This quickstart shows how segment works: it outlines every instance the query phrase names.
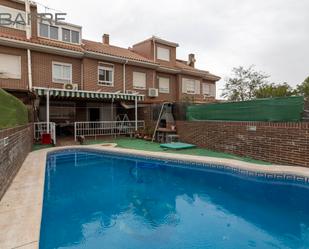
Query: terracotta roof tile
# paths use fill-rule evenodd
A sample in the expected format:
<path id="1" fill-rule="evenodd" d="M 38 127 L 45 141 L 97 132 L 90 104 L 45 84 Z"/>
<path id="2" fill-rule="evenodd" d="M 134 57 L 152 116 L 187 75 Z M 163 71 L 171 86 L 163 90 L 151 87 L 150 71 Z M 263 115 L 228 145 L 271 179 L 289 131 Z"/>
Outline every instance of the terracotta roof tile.
<path id="1" fill-rule="evenodd" d="M 83 49 L 81 45 L 78 45 L 70 44 L 60 41 L 56 41 L 43 38 L 39 37 L 35 38 L 34 37 L 30 39 L 30 41 L 26 39 L 26 37 L 8 34 L 0 31 L 0 37 L 2 37 L 15 40 L 29 42 L 42 45 L 49 46 L 66 49 L 76 51 L 83 52 Z"/>
<path id="2" fill-rule="evenodd" d="M 66 49 L 75 51 L 82 52 L 84 51 L 81 45 L 76 44 L 70 44 L 65 42 L 52 40 L 47 39 L 39 37 L 37 38 L 33 38 L 32 37 L 31 42 L 43 45 L 49 46 Z"/>
<path id="3" fill-rule="evenodd" d="M 211 74 L 207 71 L 194 68 L 190 67 L 192 66 L 187 65 L 185 61 L 176 59 L 176 67 L 182 70 L 188 71 L 194 73 L 202 74 L 205 78 L 206 77 L 210 78 L 214 80 L 218 80 L 221 79 L 220 77 L 215 75 Z"/>
<path id="4" fill-rule="evenodd" d="M 56 41 L 43 38 L 40 37 L 36 38 L 32 38 L 30 41 L 26 39 L 26 37 L 10 35 L 6 33 L 0 31 L 0 37 L 22 41 L 29 42 L 42 45 L 54 47 L 80 52 L 84 52 L 86 51 L 99 53 L 118 57 L 126 59 L 134 60 L 142 62 L 150 63 L 160 65 L 155 63 L 151 60 L 144 57 L 136 53 L 131 50 L 111 45 L 106 45 L 102 43 L 88 40 L 82 40 L 82 45 L 76 45 L 67 43 L 60 41 Z M 177 59 L 175 67 L 170 66 L 162 65 L 161 66 L 173 69 L 183 70 L 183 71 L 194 74 L 199 74 L 203 77 L 209 78 L 213 80 L 217 80 L 221 79 L 218 76 L 211 74 L 207 71 L 201 70 L 188 66 L 185 61 Z"/>
<path id="5" fill-rule="evenodd" d="M 83 48 L 87 51 L 95 52 L 114 56 L 117 56 L 122 58 L 135 60 L 143 62 L 151 63 L 155 64 L 153 61 L 146 58 L 128 49 L 110 45 L 106 45 L 102 43 L 87 40 L 83 40 Z"/>

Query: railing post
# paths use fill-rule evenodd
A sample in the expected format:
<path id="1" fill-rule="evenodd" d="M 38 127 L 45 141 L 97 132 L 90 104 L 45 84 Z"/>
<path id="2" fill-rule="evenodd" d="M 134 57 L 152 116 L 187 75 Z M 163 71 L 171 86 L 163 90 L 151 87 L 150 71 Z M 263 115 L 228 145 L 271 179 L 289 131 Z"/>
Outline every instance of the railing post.
<path id="1" fill-rule="evenodd" d="M 53 133 L 54 144 L 56 145 L 56 124 L 54 123 L 52 123 L 52 127 Z"/>
<path id="2" fill-rule="evenodd" d="M 49 128 L 50 120 L 50 96 L 49 89 L 47 89 L 46 96 L 46 115 L 47 129 L 47 133 L 50 133 L 50 126 Z"/>
<path id="3" fill-rule="evenodd" d="M 135 97 L 135 131 L 139 130 L 138 129 L 137 118 L 138 120 L 137 114 L 138 116 L 137 105 L 137 97 Z"/>
<path id="4" fill-rule="evenodd" d="M 75 143 L 77 141 L 77 137 L 76 132 L 77 124 L 78 123 L 74 122 L 74 137 Z"/>
<path id="5" fill-rule="evenodd" d="M 37 124 L 33 123 L 33 137 L 35 141 L 36 139 L 36 125 Z"/>

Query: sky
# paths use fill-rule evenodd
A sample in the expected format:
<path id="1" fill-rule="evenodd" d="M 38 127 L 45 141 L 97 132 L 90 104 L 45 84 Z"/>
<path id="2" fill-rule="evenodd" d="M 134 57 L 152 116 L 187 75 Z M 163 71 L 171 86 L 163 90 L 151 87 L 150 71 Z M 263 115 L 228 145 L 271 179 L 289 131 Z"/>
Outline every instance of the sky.
<path id="1" fill-rule="evenodd" d="M 138 42 L 155 35 L 167 40 L 178 43 L 177 55 L 178 59 L 187 59 L 189 53 L 195 53 L 197 62 L 195 67 L 209 71 L 221 77 L 217 87 L 219 97 L 227 77 L 231 75 L 232 67 L 255 65 L 256 70 L 261 71 L 271 76 L 270 81 L 276 83 L 288 82 L 293 87 L 302 82 L 309 74 L 309 0 L 187 0 L 158 0 L 154 1 L 144 0 L 116 0 L 112 1 L 100 0 L 77 1 L 73 0 L 38 0 L 37 2 L 54 9 L 67 13 L 66 21 L 83 27 L 83 38 L 92 40 L 101 41 L 102 34 L 106 33 L 110 34 L 110 44 L 127 48 Z M 39 5 L 39 11 L 46 11 L 43 7 Z"/>

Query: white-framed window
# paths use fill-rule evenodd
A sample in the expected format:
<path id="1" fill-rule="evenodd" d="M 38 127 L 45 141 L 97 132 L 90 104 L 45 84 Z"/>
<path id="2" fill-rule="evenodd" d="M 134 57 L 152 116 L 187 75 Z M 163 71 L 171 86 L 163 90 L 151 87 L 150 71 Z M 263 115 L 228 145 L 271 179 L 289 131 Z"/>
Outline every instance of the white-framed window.
<path id="1" fill-rule="evenodd" d="M 59 62 L 52 62 L 52 79 L 54 83 L 60 83 L 64 84 L 68 83 L 72 83 L 72 64 L 63 63 Z"/>
<path id="2" fill-rule="evenodd" d="M 202 86 L 202 94 L 205 95 L 210 95 L 210 85 L 207 83 L 203 83 Z"/>
<path id="3" fill-rule="evenodd" d="M 52 26 L 44 23 L 39 23 L 39 34 L 42 38 L 43 37 L 55 40 L 59 40 L 59 38 L 60 28 L 56 26 Z"/>
<path id="4" fill-rule="evenodd" d="M 216 85 L 214 84 L 210 84 L 210 96 L 215 97 L 216 97 Z"/>
<path id="5" fill-rule="evenodd" d="M 7 79 L 21 79 L 21 56 L 10 55 L 6 54 L 0 54 L 0 78 Z"/>
<path id="6" fill-rule="evenodd" d="M 113 86 L 114 84 L 114 70 L 113 66 L 107 66 L 99 65 L 98 68 L 98 84 L 100 85 L 109 86 Z"/>
<path id="7" fill-rule="evenodd" d="M 39 30 L 39 36 L 42 37 L 51 39 L 55 40 L 59 40 L 70 43 L 79 44 L 80 42 L 80 32 L 75 30 L 71 30 L 70 28 L 67 28 L 50 25 L 46 23 L 39 22 L 38 26 Z"/>
<path id="8" fill-rule="evenodd" d="M 201 81 L 192 79 L 184 78 L 182 80 L 182 92 L 188 94 L 200 94 L 200 82 Z"/>
<path id="9" fill-rule="evenodd" d="M 80 32 L 66 28 L 62 28 L 62 41 L 73 43 L 77 43 L 76 44 L 80 43 Z"/>
<path id="10" fill-rule="evenodd" d="M 143 90 L 146 89 L 146 73 L 138 72 L 133 72 L 133 88 L 135 89 L 139 89 Z"/>
<path id="11" fill-rule="evenodd" d="M 55 26 L 49 26 L 49 38 L 52 39 L 59 40 L 59 28 Z"/>
<path id="12" fill-rule="evenodd" d="M 71 30 L 64 28 L 62 28 L 62 41 L 69 42 L 71 42 Z"/>
<path id="13" fill-rule="evenodd" d="M 216 95 L 216 86 L 215 84 L 203 83 L 202 86 L 202 91 L 203 95 L 207 95 L 213 97 L 217 96 Z"/>
<path id="14" fill-rule="evenodd" d="M 170 61 L 170 49 L 161 47 L 158 46 L 157 49 L 157 59 L 166 61 Z"/>
<path id="15" fill-rule="evenodd" d="M 159 77 L 159 92 L 162 93 L 169 93 L 170 91 L 170 78 L 163 77 Z"/>

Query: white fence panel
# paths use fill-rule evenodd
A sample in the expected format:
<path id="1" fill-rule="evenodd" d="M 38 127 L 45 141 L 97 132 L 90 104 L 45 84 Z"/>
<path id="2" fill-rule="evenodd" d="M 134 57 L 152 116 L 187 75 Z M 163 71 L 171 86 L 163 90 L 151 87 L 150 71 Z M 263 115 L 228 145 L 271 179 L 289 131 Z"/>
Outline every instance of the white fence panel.
<path id="1" fill-rule="evenodd" d="M 99 122 L 75 122 L 74 124 L 74 128 L 75 142 L 77 139 L 77 137 L 82 136 L 89 136 L 93 137 L 107 135 L 113 136 L 114 135 L 121 135 L 132 134 L 136 131 L 136 127 L 137 129 L 144 128 L 145 126 L 145 122 L 143 121 L 137 121 L 137 128 L 136 126 L 136 122 L 134 121 L 101 121 Z"/>
<path id="2" fill-rule="evenodd" d="M 39 123 L 34 123 L 34 139 L 36 140 L 40 140 L 43 134 L 47 133 L 48 129 L 47 129 L 49 124 L 49 133 L 51 134 L 51 138 L 52 138 L 54 144 L 56 144 L 56 124 L 53 122 L 48 122 L 50 123 L 44 122 L 37 122 Z"/>

